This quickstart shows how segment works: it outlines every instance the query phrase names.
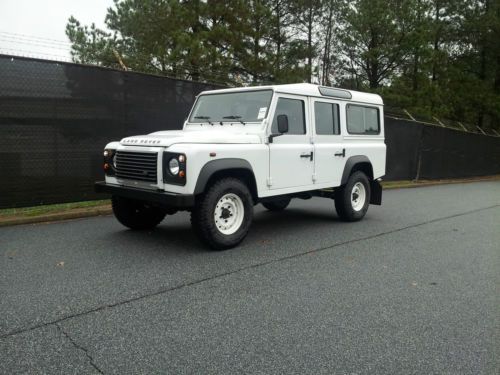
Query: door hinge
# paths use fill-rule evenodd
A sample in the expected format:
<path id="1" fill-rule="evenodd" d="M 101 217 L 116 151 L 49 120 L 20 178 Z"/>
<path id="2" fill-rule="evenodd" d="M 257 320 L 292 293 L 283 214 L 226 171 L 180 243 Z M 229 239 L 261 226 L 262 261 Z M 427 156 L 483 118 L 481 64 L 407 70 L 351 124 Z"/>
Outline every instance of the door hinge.
<path id="1" fill-rule="evenodd" d="M 267 178 L 267 185 L 268 187 L 272 186 L 272 184 L 273 182 L 271 177 Z"/>
<path id="2" fill-rule="evenodd" d="M 317 178 L 316 179 L 316 174 L 314 174 L 316 173 L 312 174 L 312 181 L 315 182 L 316 182 Z"/>

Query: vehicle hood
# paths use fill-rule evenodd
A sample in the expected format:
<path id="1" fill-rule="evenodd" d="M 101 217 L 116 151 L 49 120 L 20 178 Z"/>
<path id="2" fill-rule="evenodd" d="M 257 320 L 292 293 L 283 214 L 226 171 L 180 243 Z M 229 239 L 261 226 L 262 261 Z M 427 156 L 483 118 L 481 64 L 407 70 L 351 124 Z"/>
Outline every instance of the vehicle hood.
<path id="1" fill-rule="evenodd" d="M 119 142 L 123 145 L 144 146 L 154 146 L 167 147 L 176 144 L 184 143 L 227 144 L 238 144 L 261 143 L 261 139 L 257 134 L 235 133 L 211 130 L 209 131 L 163 131 L 152 133 L 147 135 L 135 136 L 124 138 Z"/>

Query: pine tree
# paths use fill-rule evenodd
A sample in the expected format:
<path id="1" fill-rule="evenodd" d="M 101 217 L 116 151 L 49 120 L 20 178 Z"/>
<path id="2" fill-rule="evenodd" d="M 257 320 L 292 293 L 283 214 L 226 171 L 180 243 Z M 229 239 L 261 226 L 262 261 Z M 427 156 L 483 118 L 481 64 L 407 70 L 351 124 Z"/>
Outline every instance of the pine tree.
<path id="1" fill-rule="evenodd" d="M 390 81 L 405 62 L 409 55 L 411 50 L 409 41 L 413 31 L 409 10 L 413 4 L 414 0 L 403 0 L 392 3 L 390 7 L 385 0 L 356 0 L 355 1 L 345 2 L 341 8 L 341 19 L 342 25 L 339 34 L 347 68 L 345 73 L 356 78 L 356 86 L 359 88 L 367 82 L 369 89 L 377 89 L 384 83 Z"/>
<path id="2" fill-rule="evenodd" d="M 315 29 L 318 23 L 323 7 L 323 0 L 291 0 L 289 5 L 293 20 L 293 24 L 297 33 L 296 44 L 303 46 L 305 54 L 306 68 L 306 82 L 312 82 L 313 72 L 313 64 L 314 60 L 317 56 L 318 50 L 318 44 L 315 38 Z"/>

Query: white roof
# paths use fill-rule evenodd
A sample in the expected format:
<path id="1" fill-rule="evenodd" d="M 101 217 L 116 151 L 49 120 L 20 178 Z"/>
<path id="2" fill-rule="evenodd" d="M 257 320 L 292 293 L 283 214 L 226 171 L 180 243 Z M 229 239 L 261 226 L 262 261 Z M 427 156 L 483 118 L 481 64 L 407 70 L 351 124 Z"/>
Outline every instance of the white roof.
<path id="1" fill-rule="evenodd" d="M 200 94 L 215 93 L 223 93 L 228 92 L 259 90 L 270 89 L 276 92 L 290 94 L 318 97 L 331 98 L 330 96 L 322 95 L 319 90 L 320 87 L 327 87 L 314 84 L 306 83 L 298 83 L 294 84 L 273 85 L 261 86 L 242 87 L 205 91 Z M 333 97 L 338 100 L 345 100 L 354 102 L 374 104 L 379 105 L 383 105 L 383 100 L 379 95 L 375 94 L 343 89 L 339 88 L 333 88 L 343 91 L 348 92 L 352 95 L 352 99 Z"/>

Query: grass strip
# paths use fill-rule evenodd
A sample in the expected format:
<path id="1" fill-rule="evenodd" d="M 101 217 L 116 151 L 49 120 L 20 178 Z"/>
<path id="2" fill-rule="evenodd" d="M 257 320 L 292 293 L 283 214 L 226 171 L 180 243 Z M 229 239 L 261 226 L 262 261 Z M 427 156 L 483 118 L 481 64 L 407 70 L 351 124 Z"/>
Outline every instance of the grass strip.
<path id="1" fill-rule="evenodd" d="M 92 208 L 105 206 L 110 204 L 110 199 L 101 200 L 65 203 L 59 204 L 43 205 L 28 207 L 19 208 L 1 209 L 0 212 L 0 218 L 13 216 L 20 217 L 33 217 L 52 213 L 69 211 L 77 209 L 86 208 Z"/>

